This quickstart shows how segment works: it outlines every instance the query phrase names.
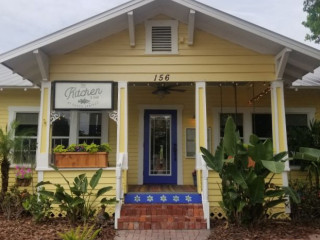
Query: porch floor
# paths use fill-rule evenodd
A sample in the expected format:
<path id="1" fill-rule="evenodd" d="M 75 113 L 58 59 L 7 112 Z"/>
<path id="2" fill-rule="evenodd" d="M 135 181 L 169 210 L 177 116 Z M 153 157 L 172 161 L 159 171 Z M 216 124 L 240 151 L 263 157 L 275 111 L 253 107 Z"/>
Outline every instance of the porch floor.
<path id="1" fill-rule="evenodd" d="M 128 188 L 128 192 L 172 192 L 178 192 L 182 193 L 189 192 L 197 192 L 197 188 L 195 186 L 191 185 L 177 185 L 159 184 L 154 184 L 150 185 L 129 185 Z"/>

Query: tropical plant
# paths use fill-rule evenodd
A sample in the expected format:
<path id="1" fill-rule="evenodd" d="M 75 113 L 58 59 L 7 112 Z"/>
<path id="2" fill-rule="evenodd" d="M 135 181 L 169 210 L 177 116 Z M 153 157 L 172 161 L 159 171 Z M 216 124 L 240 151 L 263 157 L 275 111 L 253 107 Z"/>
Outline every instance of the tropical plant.
<path id="1" fill-rule="evenodd" d="M 214 156 L 206 148 L 201 148 L 203 158 L 209 167 L 218 172 L 222 182 L 222 201 L 220 205 L 225 212 L 230 222 L 238 224 L 254 224 L 259 222 L 265 218 L 269 212 L 270 208 L 272 208 L 287 201 L 287 194 L 296 202 L 300 201 L 298 195 L 294 193 L 290 187 L 284 187 L 278 186 L 272 182 L 275 175 L 283 172 L 285 167 L 284 158 L 287 153 L 282 152 L 273 156 L 273 148 L 271 140 L 261 142 L 256 135 L 251 135 L 249 144 L 243 144 L 240 139 L 239 134 L 231 117 L 230 116 L 227 120 L 224 132 L 224 137 L 217 149 Z M 279 213 L 270 217 L 276 217 Z"/>
<path id="2" fill-rule="evenodd" d="M 21 142 L 19 138 L 15 138 L 14 136 L 15 130 L 18 126 L 17 122 L 13 121 L 10 125 L 9 129 L 4 130 L 0 128 L 0 152 L 1 174 L 2 186 L 1 191 L 3 195 L 6 191 L 7 193 L 8 185 L 9 174 L 10 162 L 10 158 L 13 154 L 13 150 L 16 149 L 20 148 L 21 144 L 19 143 Z"/>
<path id="3" fill-rule="evenodd" d="M 91 178 L 90 183 L 85 173 L 81 174 L 74 178 L 73 185 L 71 185 L 64 175 L 60 172 L 58 168 L 52 165 L 50 166 L 62 176 L 68 187 L 68 191 L 60 184 L 54 184 L 48 181 L 46 182 L 41 182 L 37 184 L 37 187 L 42 186 L 48 184 L 54 185 L 56 188 L 55 192 L 48 191 L 43 189 L 39 190 L 39 194 L 46 196 L 53 199 L 53 203 L 57 203 L 62 211 L 65 211 L 67 217 L 73 224 L 77 221 L 82 221 L 86 223 L 89 219 L 93 217 L 96 211 L 98 203 L 97 202 L 98 198 L 102 197 L 104 194 L 112 189 L 110 186 L 96 189 L 102 174 L 102 169 L 97 170 L 95 174 Z M 101 204 L 111 204 L 116 202 L 115 198 L 110 199 L 102 198 L 99 202 L 101 206 Z"/>
<path id="4" fill-rule="evenodd" d="M 98 145 L 94 143 L 88 144 L 85 143 L 81 144 L 72 144 L 65 148 L 65 146 L 61 145 L 57 145 L 53 150 L 54 153 L 74 152 L 87 152 L 91 153 L 102 152 L 110 152 L 111 150 L 111 148 L 109 144 L 108 143 L 104 143 L 100 145 Z"/>
<path id="5" fill-rule="evenodd" d="M 94 230 L 94 225 L 92 225 L 89 229 L 88 225 L 84 225 L 82 229 L 79 225 L 76 229 L 72 229 L 65 233 L 58 233 L 59 237 L 60 237 L 64 240 L 94 240 L 97 236 L 101 230 L 102 229 L 97 229 L 96 231 L 92 231 Z"/>
<path id="6" fill-rule="evenodd" d="M 22 204 L 23 208 L 31 214 L 35 222 L 40 222 L 45 220 L 49 218 L 52 212 L 52 200 L 47 197 L 46 195 L 36 194 L 32 194 L 34 195 L 30 195 L 27 199 L 26 198 Z"/>
<path id="7" fill-rule="evenodd" d="M 320 168 L 320 150 L 315 148 L 312 148 L 300 147 L 299 152 L 294 153 L 293 159 L 301 160 L 307 162 L 305 169 L 307 170 L 310 187 L 314 187 L 318 190 L 319 190 L 320 180 L 319 181 L 320 172 L 319 174 Z"/>

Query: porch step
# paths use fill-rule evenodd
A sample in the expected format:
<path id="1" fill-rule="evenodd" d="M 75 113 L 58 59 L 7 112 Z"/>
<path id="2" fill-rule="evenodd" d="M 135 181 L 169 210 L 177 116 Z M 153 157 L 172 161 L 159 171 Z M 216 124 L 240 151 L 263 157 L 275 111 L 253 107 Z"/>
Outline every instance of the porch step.
<path id="1" fill-rule="evenodd" d="M 160 229 L 206 229 L 207 225 L 206 221 L 203 216 L 203 211 L 202 204 L 125 204 L 122 206 L 120 218 L 118 220 L 118 229 L 127 230 L 137 230 Z"/>
<path id="2" fill-rule="evenodd" d="M 162 192 L 163 193 L 155 192 L 143 192 L 145 193 L 137 192 L 130 192 L 125 195 L 124 200 L 125 203 L 134 204 L 139 204 L 143 203 L 154 204 L 193 204 L 202 203 L 202 199 L 201 194 L 191 192 L 185 193 L 170 192 L 166 193 Z"/>

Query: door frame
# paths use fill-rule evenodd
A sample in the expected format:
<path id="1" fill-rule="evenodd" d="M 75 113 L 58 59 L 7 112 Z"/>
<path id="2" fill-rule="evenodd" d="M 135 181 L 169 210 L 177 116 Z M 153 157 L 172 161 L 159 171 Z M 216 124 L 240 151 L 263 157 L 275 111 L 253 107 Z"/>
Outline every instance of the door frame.
<path id="1" fill-rule="evenodd" d="M 144 118 L 144 111 L 147 110 L 176 110 L 177 112 L 177 184 L 179 185 L 183 185 L 183 180 L 182 147 L 182 112 L 183 106 L 179 105 L 140 105 L 138 106 L 139 110 L 139 134 L 138 147 L 139 145 L 138 154 L 138 184 L 141 185 L 143 184 L 144 154 Z"/>

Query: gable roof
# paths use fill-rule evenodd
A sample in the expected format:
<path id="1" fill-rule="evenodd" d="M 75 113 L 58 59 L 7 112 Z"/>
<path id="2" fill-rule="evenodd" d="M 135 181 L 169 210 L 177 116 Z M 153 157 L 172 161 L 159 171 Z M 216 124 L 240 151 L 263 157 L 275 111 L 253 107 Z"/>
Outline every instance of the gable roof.
<path id="1" fill-rule="evenodd" d="M 195 23 L 195 27 L 232 42 L 253 50 L 262 54 L 276 55 L 286 48 L 291 50 L 289 55 L 287 64 L 284 70 L 284 78 L 288 81 L 292 81 L 300 78 L 320 65 L 320 50 L 311 47 L 233 16 L 193 0 L 134 0 L 107 11 L 39 39 L 0 55 L 0 62 L 7 66 L 15 72 L 37 84 L 41 81 L 42 77 L 37 60 L 33 51 L 39 49 L 46 56 L 64 54 L 128 28 L 128 18 L 127 13 L 132 11 L 134 15 L 134 23 L 139 24 L 150 18 L 159 14 L 163 14 L 176 19 L 187 24 L 190 10 L 196 11 Z"/>

